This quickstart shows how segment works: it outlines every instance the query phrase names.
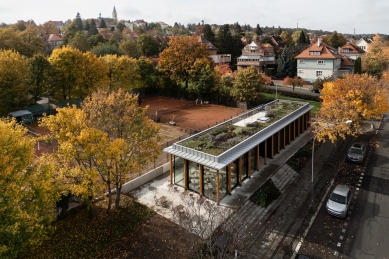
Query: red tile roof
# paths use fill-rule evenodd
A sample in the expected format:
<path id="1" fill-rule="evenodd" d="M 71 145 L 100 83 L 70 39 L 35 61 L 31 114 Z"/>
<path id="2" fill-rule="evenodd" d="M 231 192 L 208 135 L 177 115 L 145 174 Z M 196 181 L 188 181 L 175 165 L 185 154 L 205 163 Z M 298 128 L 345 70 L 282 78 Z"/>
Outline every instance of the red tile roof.
<path id="1" fill-rule="evenodd" d="M 317 42 L 313 44 L 298 55 L 294 58 L 299 59 L 332 59 L 341 58 L 341 55 L 338 54 L 336 49 L 333 48 L 322 42 L 320 42 L 320 46 L 319 47 Z M 320 55 L 310 55 L 310 51 L 316 52 L 321 51 Z"/>

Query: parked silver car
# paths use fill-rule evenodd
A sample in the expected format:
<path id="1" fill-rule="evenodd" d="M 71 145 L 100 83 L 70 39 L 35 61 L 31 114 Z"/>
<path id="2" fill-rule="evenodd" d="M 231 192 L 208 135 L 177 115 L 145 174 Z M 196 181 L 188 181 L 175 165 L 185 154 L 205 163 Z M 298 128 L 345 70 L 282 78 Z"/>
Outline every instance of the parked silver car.
<path id="1" fill-rule="evenodd" d="M 330 195 L 329 196 L 326 207 L 327 212 L 331 215 L 342 218 L 346 218 L 348 210 L 351 203 L 352 197 L 353 195 L 349 187 L 348 187 L 344 185 L 337 185 Z"/>
<path id="2" fill-rule="evenodd" d="M 366 149 L 364 144 L 358 143 L 354 143 L 348 151 L 347 159 L 352 162 L 359 163 L 363 163 L 366 153 Z"/>

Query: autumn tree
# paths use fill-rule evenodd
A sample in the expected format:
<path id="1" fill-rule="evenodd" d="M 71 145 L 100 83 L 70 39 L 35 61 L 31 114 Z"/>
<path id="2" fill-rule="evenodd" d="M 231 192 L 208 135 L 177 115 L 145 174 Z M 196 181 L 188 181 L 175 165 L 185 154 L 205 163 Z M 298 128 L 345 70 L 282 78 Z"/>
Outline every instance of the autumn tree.
<path id="1" fill-rule="evenodd" d="M 138 48 L 137 43 L 134 39 L 130 38 L 127 38 L 120 43 L 119 48 L 122 51 L 128 56 L 132 58 L 139 58 L 141 55 L 140 51 Z"/>
<path id="2" fill-rule="evenodd" d="M 83 32 L 77 32 L 71 40 L 70 40 L 68 45 L 73 48 L 76 49 L 80 50 L 81 52 L 85 52 L 89 50 L 91 48 L 86 36 L 85 36 Z"/>
<path id="3" fill-rule="evenodd" d="M 287 31 L 282 31 L 280 35 L 281 39 L 284 41 L 285 45 L 285 46 L 289 46 L 293 41 L 292 37 L 290 35 Z"/>
<path id="4" fill-rule="evenodd" d="M 45 23 L 42 26 L 42 33 L 47 34 L 57 34 L 58 32 L 58 30 L 55 25 L 54 22 L 50 21 Z"/>
<path id="5" fill-rule="evenodd" d="M 301 87 L 305 85 L 306 85 L 305 79 L 304 81 L 303 79 L 299 77 L 295 77 L 295 78 L 287 76 L 284 80 L 283 83 L 283 85 L 288 86 L 288 85 L 292 85 L 293 90 L 293 92 L 296 86 Z"/>
<path id="6" fill-rule="evenodd" d="M 111 90 L 117 90 L 120 88 L 124 89 L 129 90 L 137 88 L 140 88 L 144 86 L 141 75 L 140 76 L 137 60 L 126 56 L 107 55 L 100 58 L 107 68 L 108 82 L 109 86 Z"/>
<path id="7" fill-rule="evenodd" d="M 29 65 L 27 59 L 18 53 L 9 49 L 4 51 L 0 51 L 0 116 L 6 116 L 9 112 L 23 108 L 29 104 L 30 100 L 28 95 L 31 89 L 31 85 L 28 83 L 31 78 Z"/>
<path id="8" fill-rule="evenodd" d="M 28 60 L 29 65 L 31 73 L 31 77 L 29 78 L 29 82 L 31 87 L 30 92 L 35 102 L 39 100 L 43 96 L 48 96 L 49 91 L 50 79 L 49 74 L 51 70 L 51 66 L 49 62 L 46 57 L 42 54 L 37 54 Z"/>
<path id="9" fill-rule="evenodd" d="M 258 73 L 255 67 L 250 67 L 238 70 L 234 76 L 234 80 L 232 94 L 234 98 L 238 101 L 244 102 L 250 105 L 256 100 L 257 100 L 264 85 L 264 81 L 262 77 Z"/>
<path id="10" fill-rule="evenodd" d="M 389 47 L 383 46 L 381 42 L 381 38 L 379 34 L 376 34 L 373 38 L 374 43 L 370 44 L 365 56 L 363 56 L 362 61 L 362 66 L 363 70 L 371 74 L 384 71 L 388 68 L 389 60 Z"/>
<path id="11" fill-rule="evenodd" d="M 380 119 L 382 114 L 388 112 L 388 94 L 387 85 L 366 74 L 356 74 L 354 75 L 348 75 L 343 78 L 339 78 L 335 81 L 325 83 L 321 93 L 322 104 L 319 112 L 317 115 L 318 121 L 322 124 L 331 124 L 343 122 L 349 120 L 353 120 L 353 127 L 348 129 L 348 134 L 354 134 L 359 133 L 360 128 L 360 124 L 363 120 L 376 119 Z M 335 127 L 332 127 L 322 133 L 320 137 L 328 136 L 333 142 L 337 135 L 344 136 L 345 124 L 340 124 Z"/>
<path id="12" fill-rule="evenodd" d="M 196 38 L 187 36 L 182 36 L 178 37 L 175 37 L 170 40 L 166 49 L 160 54 L 159 67 L 160 71 L 161 71 L 169 76 L 178 83 L 185 82 L 186 89 L 188 88 L 188 84 L 191 79 L 190 71 L 197 59 L 207 58 L 209 55 L 209 53 L 206 46 L 198 42 Z"/>
<path id="13" fill-rule="evenodd" d="M 148 57 L 154 56 L 158 55 L 159 51 L 159 45 L 156 39 L 150 35 L 146 34 L 141 34 L 143 35 L 140 35 L 137 41 L 137 45 L 143 56 Z"/>
<path id="14" fill-rule="evenodd" d="M 344 36 L 336 31 L 335 31 L 330 35 L 325 36 L 321 39 L 323 39 L 323 42 L 330 46 L 334 48 L 337 48 L 342 46 L 346 44 L 346 40 Z"/>
<path id="15" fill-rule="evenodd" d="M 116 188 L 116 194 L 115 207 L 119 207 L 120 196 L 122 187 L 125 182 L 136 173 L 140 171 L 147 163 L 152 161 L 159 155 L 160 151 L 158 144 L 160 138 L 158 134 L 159 126 L 155 125 L 153 121 L 146 116 L 146 108 L 139 107 L 137 102 L 138 97 L 120 89 L 118 91 L 108 92 L 100 89 L 84 101 L 82 108 L 86 115 L 86 121 L 89 126 L 99 130 L 107 134 L 109 142 L 104 149 L 104 153 L 94 161 L 98 168 L 101 178 L 105 182 L 110 193 L 111 193 L 111 184 Z"/>
<path id="16" fill-rule="evenodd" d="M 0 209 L 1 213 L 0 228 L 0 258 L 14 258 L 25 253 L 31 248 L 35 246 L 48 237 L 52 229 L 50 223 L 54 220 L 55 210 L 55 204 L 57 196 L 55 185 L 54 168 L 51 162 L 45 156 L 38 160 L 34 158 L 34 148 L 36 140 L 27 135 L 27 129 L 13 121 L 0 119 L 0 186 L 1 190 L 0 195 Z"/>

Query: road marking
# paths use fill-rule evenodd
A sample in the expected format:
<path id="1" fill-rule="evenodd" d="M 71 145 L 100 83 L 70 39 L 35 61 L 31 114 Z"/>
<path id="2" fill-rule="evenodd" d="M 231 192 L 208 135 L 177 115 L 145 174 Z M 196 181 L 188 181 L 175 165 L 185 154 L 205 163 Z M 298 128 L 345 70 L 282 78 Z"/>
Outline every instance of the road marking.
<path id="1" fill-rule="evenodd" d="M 337 251 L 335 251 L 334 254 L 336 256 L 338 256 L 339 255 Z"/>
<path id="2" fill-rule="evenodd" d="M 347 227 L 348 223 L 344 223 L 344 226 Z"/>
<path id="3" fill-rule="evenodd" d="M 341 245 L 340 241 L 339 243 L 338 241 L 337 246 L 340 247 Z"/>
<path id="4" fill-rule="evenodd" d="M 362 180 L 359 180 L 360 183 L 362 183 Z"/>
<path id="5" fill-rule="evenodd" d="M 357 192 L 359 189 L 360 188 L 356 188 Z"/>
<path id="6" fill-rule="evenodd" d="M 358 184 L 356 184 L 360 187 L 362 185 Z"/>
<path id="7" fill-rule="evenodd" d="M 361 176 L 360 178 L 362 181 L 363 177 L 363 176 Z"/>
<path id="8" fill-rule="evenodd" d="M 342 232 L 345 233 L 346 231 L 346 229 L 342 229 Z"/>
<path id="9" fill-rule="evenodd" d="M 311 227 L 318 213 L 328 194 L 334 182 L 334 179 L 332 179 L 317 209 L 315 213 L 311 219 L 307 228 L 304 232 L 302 237 L 300 239 L 299 243 L 298 243 L 292 256 L 291 259 L 294 259 L 296 256 L 303 243 L 305 238 Z"/>
<path id="10" fill-rule="evenodd" d="M 343 240 L 345 238 L 342 236 L 340 236 L 340 240 Z"/>
<path id="11" fill-rule="evenodd" d="M 364 174 L 365 173 L 361 173 L 362 177 Z"/>

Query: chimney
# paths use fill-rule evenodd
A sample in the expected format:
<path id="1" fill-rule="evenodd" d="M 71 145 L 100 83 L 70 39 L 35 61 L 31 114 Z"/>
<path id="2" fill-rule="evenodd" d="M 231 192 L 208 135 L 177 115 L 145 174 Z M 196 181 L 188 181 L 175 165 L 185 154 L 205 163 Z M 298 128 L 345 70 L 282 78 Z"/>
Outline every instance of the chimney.
<path id="1" fill-rule="evenodd" d="M 317 41 L 317 45 L 319 48 L 322 40 L 322 39 L 323 38 L 318 38 Z"/>
<path id="2" fill-rule="evenodd" d="M 342 53 L 341 52 L 341 49 L 339 45 L 338 50 L 338 54 Z"/>

